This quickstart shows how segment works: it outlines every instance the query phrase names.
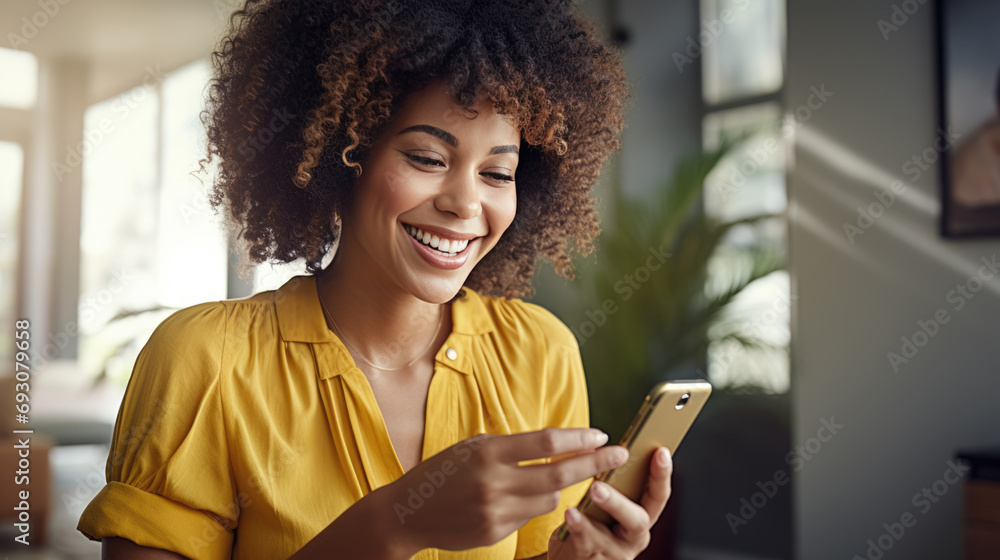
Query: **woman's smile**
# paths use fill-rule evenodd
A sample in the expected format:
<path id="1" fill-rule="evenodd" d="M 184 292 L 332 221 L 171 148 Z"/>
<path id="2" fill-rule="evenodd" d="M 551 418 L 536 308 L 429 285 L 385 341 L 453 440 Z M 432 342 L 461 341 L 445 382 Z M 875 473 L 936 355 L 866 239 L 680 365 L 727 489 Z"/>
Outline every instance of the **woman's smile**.
<path id="1" fill-rule="evenodd" d="M 417 253 L 431 265 L 441 269 L 450 270 L 460 268 L 467 262 L 468 258 L 480 237 L 461 239 L 453 237 L 445 237 L 408 224 L 402 223 L 403 229 Z"/>

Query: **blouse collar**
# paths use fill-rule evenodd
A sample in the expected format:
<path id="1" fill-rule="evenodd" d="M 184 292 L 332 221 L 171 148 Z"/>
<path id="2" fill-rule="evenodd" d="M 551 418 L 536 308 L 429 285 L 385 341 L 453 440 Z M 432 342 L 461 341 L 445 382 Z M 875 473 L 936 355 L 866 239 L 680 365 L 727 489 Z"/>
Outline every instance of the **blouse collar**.
<path id="1" fill-rule="evenodd" d="M 274 299 L 281 339 L 288 342 L 327 343 L 338 342 L 337 338 L 328 328 L 319 300 L 315 275 L 296 275 L 275 291 Z M 483 296 L 468 287 L 463 287 L 466 295 L 455 300 L 452 306 L 453 333 L 469 335 L 477 335 L 491 332 L 495 329 L 489 318 Z"/>

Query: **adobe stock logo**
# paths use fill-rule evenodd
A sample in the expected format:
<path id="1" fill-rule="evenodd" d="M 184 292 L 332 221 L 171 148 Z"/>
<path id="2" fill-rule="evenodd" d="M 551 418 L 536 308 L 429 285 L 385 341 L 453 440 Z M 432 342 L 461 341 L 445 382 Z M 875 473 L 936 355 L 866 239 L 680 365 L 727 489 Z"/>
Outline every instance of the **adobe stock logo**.
<path id="1" fill-rule="evenodd" d="M 631 273 L 616 281 L 613 287 L 615 292 L 621 295 L 620 301 L 625 302 L 632 298 L 635 292 L 651 279 L 653 272 L 661 269 L 667 259 L 674 254 L 665 251 L 665 246 L 661 244 L 658 249 L 652 246 L 648 247 L 649 256 L 646 257 L 645 264 L 636 268 Z M 580 346 L 596 333 L 599 328 L 606 324 L 609 317 L 617 313 L 621 309 L 614 298 L 605 298 L 600 308 L 588 310 L 584 313 L 589 318 L 580 324 L 578 329 L 570 327 Z"/>
<path id="2" fill-rule="evenodd" d="M 848 240 L 852 245 L 856 243 L 856 237 L 860 237 L 874 225 L 876 221 L 892 207 L 898 197 L 901 197 L 909 188 L 899 180 L 891 182 L 889 189 L 876 189 L 872 193 L 876 200 L 866 206 L 857 206 L 856 226 L 846 220 L 843 224 L 843 230 Z M 962 136 L 952 129 L 938 128 L 937 134 L 931 145 L 902 164 L 901 171 L 912 181 L 917 181 L 924 172 L 932 168 L 942 154 L 949 150 Z"/>
<path id="3" fill-rule="evenodd" d="M 683 73 L 686 65 L 691 64 L 702 55 L 704 48 L 709 46 L 725 32 L 728 26 L 735 22 L 738 14 L 728 7 L 721 10 L 718 17 L 712 20 L 704 20 L 701 24 L 702 29 L 696 39 L 689 35 L 686 40 L 685 52 L 675 51 L 671 54 L 679 73 Z M 735 4 L 736 10 L 744 11 L 749 5 L 749 0 L 736 0 Z"/>
<path id="4" fill-rule="evenodd" d="M 951 487 L 961 482 L 972 467 L 957 464 L 949 459 L 946 464 L 947 468 L 941 477 L 914 494 L 911 499 L 911 504 L 921 515 L 925 515 L 949 492 Z M 917 524 L 919 518 L 911 511 L 905 511 L 898 518 L 882 525 L 884 532 L 876 537 L 867 541 L 867 548 L 864 556 L 856 554 L 851 560 L 879 560 Z"/>
<path id="5" fill-rule="evenodd" d="M 741 527 L 747 525 L 779 492 L 781 487 L 785 486 L 792 480 L 787 469 L 778 469 L 769 480 L 759 481 L 755 484 L 760 491 L 753 492 L 749 498 L 741 497 L 738 515 L 733 513 L 727 513 L 725 518 L 733 535 L 736 535 Z M 801 471 L 823 448 L 845 426 L 836 422 L 834 415 L 820 420 L 821 425 L 815 436 L 807 439 L 804 444 L 797 446 L 785 456 L 785 461 L 795 473 Z"/>
<path id="6" fill-rule="evenodd" d="M 424 506 L 444 484 L 448 478 L 458 472 L 458 465 L 453 460 L 444 460 L 438 470 L 424 472 L 425 481 L 415 488 L 411 485 L 408 489 L 408 497 L 405 505 L 397 501 L 393 506 L 393 509 L 401 525 L 405 523 L 407 518 Z M 462 444 L 453 447 L 452 451 L 463 463 L 468 461 L 472 456 L 472 451 L 477 451 L 481 446 L 482 437 L 467 438 Z"/>
<path id="7" fill-rule="evenodd" d="M 729 165 L 727 178 L 718 182 L 715 188 L 723 201 L 727 200 L 745 184 L 761 167 L 765 166 L 770 158 L 785 147 L 784 143 L 774 138 L 766 138 L 761 146 L 750 148 L 746 151 L 746 156 L 738 163 L 734 162 Z M 827 89 L 823 83 L 818 86 L 812 84 L 809 88 L 810 94 L 806 97 L 805 102 L 787 113 L 781 122 L 780 133 L 784 140 L 791 141 L 795 132 L 834 96 L 834 92 Z"/>
<path id="8" fill-rule="evenodd" d="M 29 16 L 22 17 L 20 21 L 22 24 L 19 30 L 20 34 L 15 31 L 8 32 L 8 41 L 11 49 L 23 49 L 49 22 L 60 14 L 62 6 L 69 4 L 71 0 L 38 0 L 36 4 L 40 8 Z"/>
<path id="9" fill-rule="evenodd" d="M 912 15 L 916 14 L 921 5 L 925 4 L 928 0 L 904 0 L 901 6 L 896 4 L 892 4 L 889 19 L 879 19 L 876 23 L 884 41 L 888 41 L 890 33 L 899 31 L 901 27 L 907 23 Z"/>
<path id="10" fill-rule="evenodd" d="M 891 350 L 886 354 L 888 362 L 894 373 L 899 373 L 903 367 L 916 357 L 920 350 L 929 344 L 932 339 L 943 330 L 945 325 L 951 321 L 953 316 L 948 310 L 942 307 L 935 310 L 930 318 L 916 320 L 917 329 L 910 335 L 901 335 L 898 350 Z M 945 301 L 952 304 L 954 312 L 958 312 L 965 308 L 976 296 L 979 292 L 991 282 L 995 284 L 1000 280 L 1000 260 L 997 253 L 981 257 L 977 272 L 958 284 L 945 295 Z"/>
<path id="11" fill-rule="evenodd" d="M 81 141 L 74 146 L 68 144 L 65 148 L 65 156 L 62 161 L 56 160 L 51 161 L 50 166 L 53 174 L 60 184 L 64 181 L 64 176 L 81 167 L 85 157 L 91 153 L 94 148 L 102 144 L 104 139 L 114 134 L 117 122 L 109 118 L 102 118 L 95 127 L 84 130 Z M 111 109 L 116 114 L 118 123 L 125 122 L 133 110 L 141 106 L 146 101 L 148 96 L 156 93 L 156 87 L 166 79 L 166 74 L 157 63 L 155 67 L 147 65 L 141 81 L 142 85 L 116 96 Z"/>

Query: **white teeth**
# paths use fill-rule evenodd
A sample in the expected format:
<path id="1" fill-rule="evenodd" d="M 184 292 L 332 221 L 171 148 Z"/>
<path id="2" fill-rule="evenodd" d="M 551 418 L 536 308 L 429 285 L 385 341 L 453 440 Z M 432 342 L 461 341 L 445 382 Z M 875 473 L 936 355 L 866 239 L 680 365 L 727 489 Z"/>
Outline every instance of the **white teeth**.
<path id="1" fill-rule="evenodd" d="M 438 250 L 450 256 L 454 256 L 466 248 L 470 240 L 455 240 L 443 239 L 436 235 L 423 231 L 416 227 L 407 225 L 406 228 L 409 234 L 422 243 Z"/>

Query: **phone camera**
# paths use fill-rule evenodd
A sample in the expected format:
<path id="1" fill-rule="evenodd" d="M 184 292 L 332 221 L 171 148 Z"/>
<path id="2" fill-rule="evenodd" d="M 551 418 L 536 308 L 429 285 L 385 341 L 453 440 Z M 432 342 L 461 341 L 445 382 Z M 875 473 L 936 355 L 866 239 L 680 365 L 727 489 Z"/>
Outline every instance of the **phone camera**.
<path id="1" fill-rule="evenodd" d="M 675 404 L 675 409 L 679 410 L 683 408 L 687 403 L 690 397 L 690 393 L 685 393 L 680 399 L 676 405 Z"/>

